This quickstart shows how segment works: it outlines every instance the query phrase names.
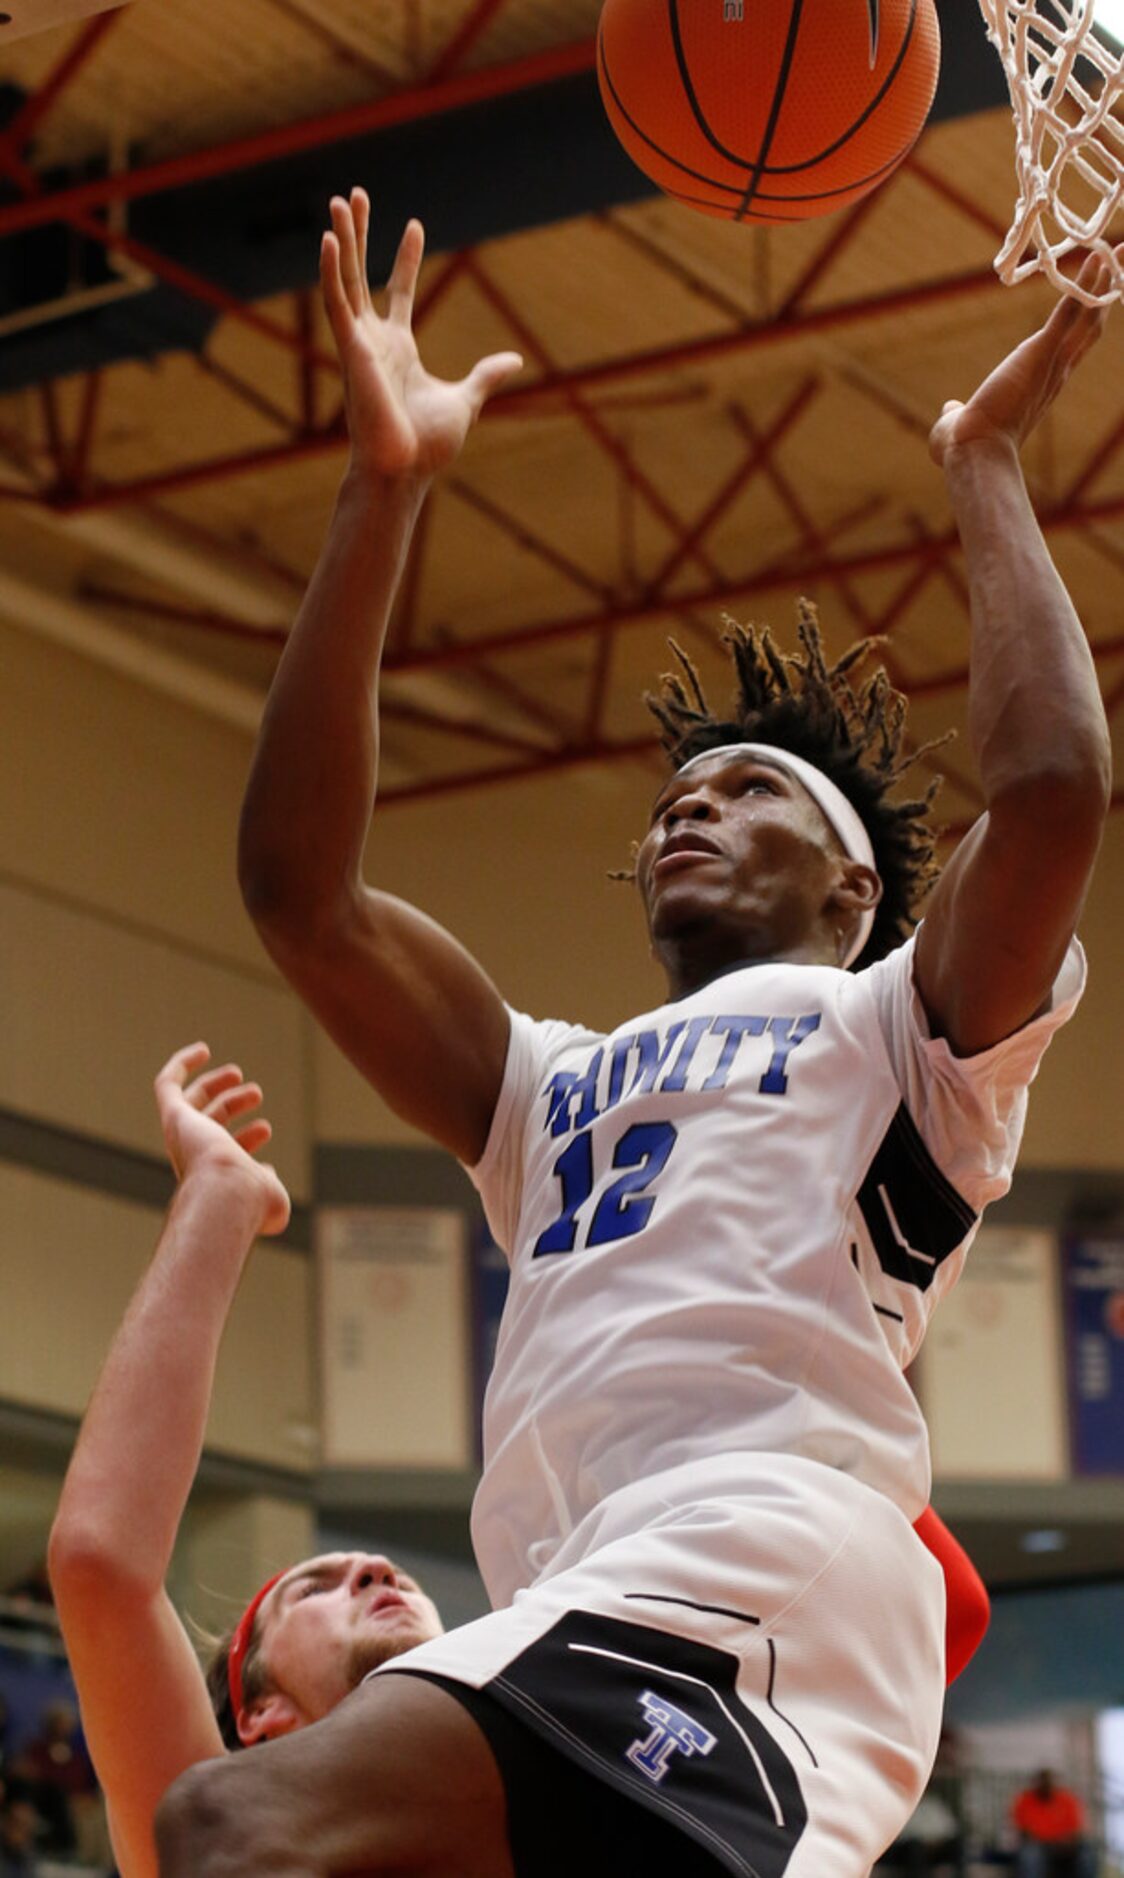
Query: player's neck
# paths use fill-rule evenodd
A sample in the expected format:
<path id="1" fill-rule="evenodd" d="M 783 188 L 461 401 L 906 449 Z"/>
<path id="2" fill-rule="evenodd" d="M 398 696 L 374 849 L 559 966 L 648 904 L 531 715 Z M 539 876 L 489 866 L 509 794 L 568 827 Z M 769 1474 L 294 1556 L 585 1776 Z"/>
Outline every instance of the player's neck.
<path id="1" fill-rule="evenodd" d="M 688 931 L 661 941 L 656 949 L 656 956 L 667 978 L 669 1001 L 677 1001 L 701 989 L 716 979 L 742 969 L 771 964 L 838 965 L 840 961 L 829 937 L 811 936 L 799 943 L 780 948 L 765 942 L 747 942 L 746 935 L 732 935 L 723 943 L 717 943 L 714 933 L 698 934 Z"/>

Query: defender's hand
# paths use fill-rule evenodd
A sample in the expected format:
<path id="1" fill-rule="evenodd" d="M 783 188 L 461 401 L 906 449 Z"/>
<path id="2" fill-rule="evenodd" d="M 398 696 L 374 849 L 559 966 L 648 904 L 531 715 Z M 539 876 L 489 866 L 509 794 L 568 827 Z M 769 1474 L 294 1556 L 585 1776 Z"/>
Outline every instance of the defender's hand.
<path id="1" fill-rule="evenodd" d="M 411 325 L 414 295 L 424 247 L 423 229 L 415 219 L 406 225 L 388 285 L 388 312 L 381 317 L 373 307 L 367 275 L 367 240 L 371 205 L 365 191 L 356 187 L 347 202 L 336 196 L 331 203 L 332 230 L 324 234 L 321 253 L 321 280 L 324 302 L 342 367 L 347 417 L 355 468 L 382 477 L 427 477 L 456 457 L 486 400 L 523 364 L 518 354 L 508 351 L 483 358 L 464 379 L 454 384 L 429 375 L 420 361 Z"/>
<path id="2" fill-rule="evenodd" d="M 1097 340 L 1105 324 L 1106 308 L 1089 306 L 1069 295 L 1060 298 L 1042 328 L 1015 348 L 987 377 L 968 402 L 948 401 L 929 437 L 930 455 L 942 466 L 949 451 L 970 443 L 1005 441 L 1017 451 L 1052 404 L 1074 368 Z M 1109 284 L 1109 268 L 1095 256 L 1088 257 L 1078 278 L 1093 291 L 1104 292 Z"/>
<path id="3" fill-rule="evenodd" d="M 231 1064 L 196 1075 L 210 1059 L 209 1047 L 202 1041 L 177 1051 L 161 1069 L 153 1086 L 168 1156 L 180 1182 L 190 1173 L 208 1166 L 241 1176 L 260 1204 L 259 1232 L 271 1236 L 284 1230 L 290 1215 L 290 1198 L 274 1167 L 251 1158 L 271 1139 L 271 1125 L 263 1115 L 235 1126 L 261 1104 L 261 1086 L 243 1080 L 241 1069 Z"/>

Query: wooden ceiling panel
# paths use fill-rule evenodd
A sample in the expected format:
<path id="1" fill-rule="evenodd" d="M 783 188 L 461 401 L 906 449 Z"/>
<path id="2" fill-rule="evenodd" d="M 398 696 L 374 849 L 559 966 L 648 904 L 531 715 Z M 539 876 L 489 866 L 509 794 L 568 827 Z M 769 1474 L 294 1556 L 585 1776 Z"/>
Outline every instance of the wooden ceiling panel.
<path id="1" fill-rule="evenodd" d="M 691 649 L 719 698 L 729 682 L 716 644 L 723 614 L 771 620 L 783 645 L 793 643 L 794 597 L 803 588 L 819 600 L 831 650 L 887 622 L 892 667 L 919 695 L 923 724 L 958 714 L 966 631 L 958 553 L 933 560 L 926 542 L 950 543 L 950 517 L 940 476 L 927 460 L 926 433 L 945 396 L 962 395 L 1052 304 L 1043 286 L 1003 291 L 990 263 L 1012 201 L 1011 123 L 1006 109 L 933 127 L 902 172 L 862 212 L 782 229 L 739 228 L 655 199 L 506 236 L 426 263 L 419 289 L 423 358 L 439 374 L 456 378 L 487 350 L 523 348 L 527 370 L 479 429 L 433 504 L 392 630 L 393 763 L 416 786 L 510 763 L 522 774 L 562 743 L 593 749 L 646 735 L 640 692 L 666 664 L 669 631 Z M 200 361 L 182 352 L 0 397 L 0 485 L 31 475 L 79 508 L 74 520 L 0 503 L 0 541 L 25 576 L 73 597 L 98 586 L 97 620 L 260 695 L 277 652 L 242 636 L 247 626 L 283 627 L 315 562 L 347 451 L 336 432 L 341 390 L 319 301 L 289 292 L 217 321 Z M 134 0 L 41 125 L 36 161 L 106 150 L 111 125 L 153 157 L 296 121 L 446 69 L 512 58 L 589 35 L 597 12 L 589 0 L 411 0 L 372 11 L 358 0 L 233 0 L 224 10 Z M 1027 468 L 1061 567 L 1098 643 L 1115 643 L 1124 557 L 1124 328 L 1115 326 L 1027 452 Z M 33 90 L 76 40 L 58 32 L 10 48 L 16 80 Z M 1091 510 L 1081 529 L 1048 521 L 1076 492 Z M 971 788 L 960 787 L 952 819 L 967 812 Z"/>

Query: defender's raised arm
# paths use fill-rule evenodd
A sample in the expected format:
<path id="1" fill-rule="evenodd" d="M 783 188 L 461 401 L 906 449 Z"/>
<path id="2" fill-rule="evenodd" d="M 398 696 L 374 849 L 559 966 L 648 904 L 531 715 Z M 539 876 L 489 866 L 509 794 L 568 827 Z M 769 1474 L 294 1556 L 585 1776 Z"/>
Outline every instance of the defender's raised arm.
<path id="1" fill-rule="evenodd" d="M 323 553 L 279 667 L 269 699 L 243 811 L 238 867 L 245 901 L 266 945 L 294 986 L 357 1066 L 398 1113 L 468 1162 L 482 1152 L 501 1078 L 507 1042 L 507 1012 L 485 973 L 449 935 L 419 911 L 364 884 L 361 862 L 375 795 L 378 764 L 377 690 L 383 642 L 414 528 L 431 477 L 458 454 L 485 401 L 521 363 L 516 353 L 486 357 L 458 384 L 435 379 L 422 366 L 410 324 L 423 243 L 420 224 L 408 224 L 390 277 L 386 317 L 375 312 L 366 280 L 369 200 L 356 189 L 348 202 L 334 198 L 320 262 L 323 294 L 342 369 L 352 451 Z"/>
<path id="2" fill-rule="evenodd" d="M 156 1249 L 110 1350 L 89 1404 L 60 1499 L 48 1549 L 51 1580 L 80 1701 L 85 1732 L 107 1800 L 114 1846 L 122 1878 L 151 1878 L 157 1866 L 153 1824 L 158 1802 L 184 1769 L 225 1752 L 199 1662 L 164 1586 L 177 1534 L 202 1449 L 220 1340 L 254 1237 L 282 1231 L 290 1215 L 288 1198 L 275 1171 L 251 1158 L 270 1138 L 265 1118 L 247 1119 L 261 1101 L 261 1090 L 231 1065 L 207 1071 L 208 1047 L 198 1043 L 175 1053 L 155 1081 L 167 1149 L 180 1182 Z"/>
<path id="3" fill-rule="evenodd" d="M 944 871 L 918 936 L 917 978 L 932 1023 L 958 1054 L 973 1055 L 1011 1034 L 1045 1005 L 1077 922 L 1096 857 L 1110 793 L 1108 727 L 1086 638 L 1037 525 L 1022 477 L 1018 451 L 1103 328 L 1104 310 L 1062 298 L 1042 328 L 1008 355 L 966 404 L 947 403 L 930 436 L 931 453 L 944 470 L 964 549 L 970 591 L 972 626 L 969 731 L 987 808 Z M 1099 263 L 1091 262 L 1088 282 L 1095 287 Z"/>

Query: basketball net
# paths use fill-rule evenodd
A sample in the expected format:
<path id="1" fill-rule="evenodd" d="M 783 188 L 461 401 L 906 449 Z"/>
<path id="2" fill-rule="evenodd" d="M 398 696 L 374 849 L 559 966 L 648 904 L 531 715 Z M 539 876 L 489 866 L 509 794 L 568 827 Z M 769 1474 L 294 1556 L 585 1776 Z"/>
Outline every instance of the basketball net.
<path id="1" fill-rule="evenodd" d="M 1000 55 L 1008 81 L 1015 123 L 1018 196 L 1013 223 L 994 264 L 1003 282 L 1013 284 L 1034 272 L 1043 272 L 1060 292 L 1074 295 L 1089 304 L 1108 303 L 1124 296 L 1124 265 L 1113 251 L 1109 226 L 1124 191 L 1124 127 L 1116 113 L 1124 86 L 1124 59 L 1095 34 L 1093 0 L 979 0 L 990 38 Z M 1097 252 L 1110 267 L 1110 285 L 1097 295 L 1081 288 L 1061 269 L 1060 262 L 1073 251 Z"/>

